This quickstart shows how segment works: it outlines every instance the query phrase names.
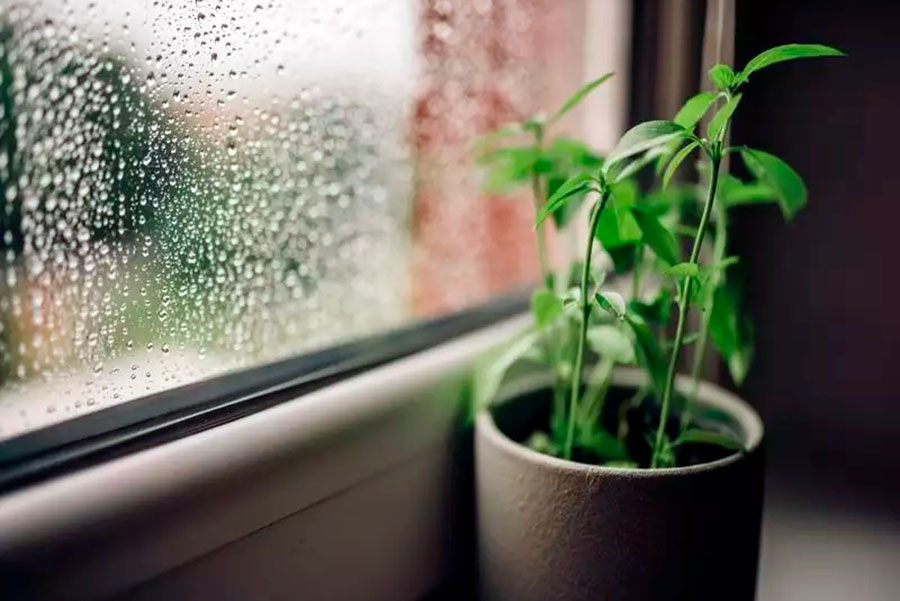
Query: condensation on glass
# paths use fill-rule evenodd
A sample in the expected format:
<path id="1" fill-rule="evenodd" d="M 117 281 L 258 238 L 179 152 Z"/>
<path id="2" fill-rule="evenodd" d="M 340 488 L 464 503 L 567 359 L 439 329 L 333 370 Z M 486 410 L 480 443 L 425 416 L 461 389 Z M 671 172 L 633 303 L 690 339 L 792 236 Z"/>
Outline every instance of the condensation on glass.
<path id="1" fill-rule="evenodd" d="M 492 199 L 480 195 L 468 153 L 472 137 L 506 120 L 525 114 L 582 75 L 551 67 L 574 53 L 563 34 L 548 41 L 575 13 L 559 3 L 533 0 L 295 0 L 249 2 L 150 0 L 13 0 L 0 11 L 0 439 L 225 371 L 255 365 L 397 327 L 420 317 L 465 307 L 535 277 L 529 204 L 516 197 Z"/>

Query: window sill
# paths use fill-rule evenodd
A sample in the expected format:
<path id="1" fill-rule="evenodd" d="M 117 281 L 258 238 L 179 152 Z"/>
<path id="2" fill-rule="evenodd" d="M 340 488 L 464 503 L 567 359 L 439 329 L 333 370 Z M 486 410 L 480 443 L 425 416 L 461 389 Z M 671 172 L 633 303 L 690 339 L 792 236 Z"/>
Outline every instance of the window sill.
<path id="1" fill-rule="evenodd" d="M 481 353 L 521 329 L 527 318 L 517 317 L 221 426 L 14 492 L 0 499 L 0 580 L 11 584 L 15 599 L 204 599 L 213 598 L 276 599 L 302 594 L 304 599 L 399 599 L 398 590 L 408 591 L 409 601 L 422 597 L 441 583 L 450 558 L 454 496 L 451 491 L 454 462 L 452 455 L 471 365 Z"/>

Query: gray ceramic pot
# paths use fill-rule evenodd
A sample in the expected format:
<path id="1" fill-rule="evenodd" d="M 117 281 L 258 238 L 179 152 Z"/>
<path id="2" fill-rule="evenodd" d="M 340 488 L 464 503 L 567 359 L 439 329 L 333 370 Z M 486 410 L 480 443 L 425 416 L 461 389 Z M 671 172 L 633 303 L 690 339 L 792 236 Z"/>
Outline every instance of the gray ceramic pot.
<path id="1" fill-rule="evenodd" d="M 506 433 L 531 431 L 537 424 L 513 423 L 530 412 L 515 405 L 549 383 L 543 375 L 525 374 L 506 387 L 495 410 L 481 413 L 476 422 L 476 469 L 479 569 L 482 597 L 488 601 L 749 601 L 755 598 L 763 480 L 762 423 L 756 412 L 739 398 L 712 384 L 702 384 L 698 397 L 698 406 L 717 411 L 743 439 L 749 452 L 690 467 L 653 470 L 609 468 L 566 461 L 535 452 L 510 438 Z M 644 375 L 634 370 L 620 370 L 615 376 L 614 385 L 627 388 L 639 386 Z"/>

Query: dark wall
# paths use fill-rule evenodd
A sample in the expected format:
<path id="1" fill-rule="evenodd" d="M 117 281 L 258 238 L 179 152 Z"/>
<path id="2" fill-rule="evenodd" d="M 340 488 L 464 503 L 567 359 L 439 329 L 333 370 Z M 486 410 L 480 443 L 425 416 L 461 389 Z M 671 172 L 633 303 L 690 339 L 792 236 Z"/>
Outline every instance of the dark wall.
<path id="1" fill-rule="evenodd" d="M 760 50 L 787 42 L 816 42 L 835 46 L 850 54 L 848 59 L 821 59 L 776 65 L 756 74 L 748 86 L 734 128 L 733 141 L 769 150 L 785 159 L 803 175 L 809 187 L 809 205 L 792 224 L 784 224 L 776 208 L 746 210 L 737 216 L 734 234 L 735 250 L 746 258 L 751 307 L 757 323 L 757 356 L 743 393 L 763 412 L 770 434 L 770 463 L 773 470 L 801 481 L 827 482 L 834 496 L 862 496 L 894 505 L 900 482 L 896 466 L 900 463 L 900 326 L 898 248 L 900 241 L 900 125 L 900 6 L 896 3 L 857 2 L 737 2 L 736 63 L 739 67 Z"/>

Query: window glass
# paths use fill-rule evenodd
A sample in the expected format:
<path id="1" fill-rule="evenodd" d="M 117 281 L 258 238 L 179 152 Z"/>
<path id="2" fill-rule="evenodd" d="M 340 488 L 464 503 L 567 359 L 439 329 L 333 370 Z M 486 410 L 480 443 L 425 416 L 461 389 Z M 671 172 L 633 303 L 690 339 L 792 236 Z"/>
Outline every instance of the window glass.
<path id="1" fill-rule="evenodd" d="M 535 279 L 530 200 L 519 195 L 483 195 L 471 158 L 471 141 L 478 134 L 561 98 L 582 80 L 582 2 L 519 0 L 262 0 L 255 2 L 136 0 L 14 0 L 0 9 L 0 439 L 199 379 L 348 341 L 475 304 Z"/>

